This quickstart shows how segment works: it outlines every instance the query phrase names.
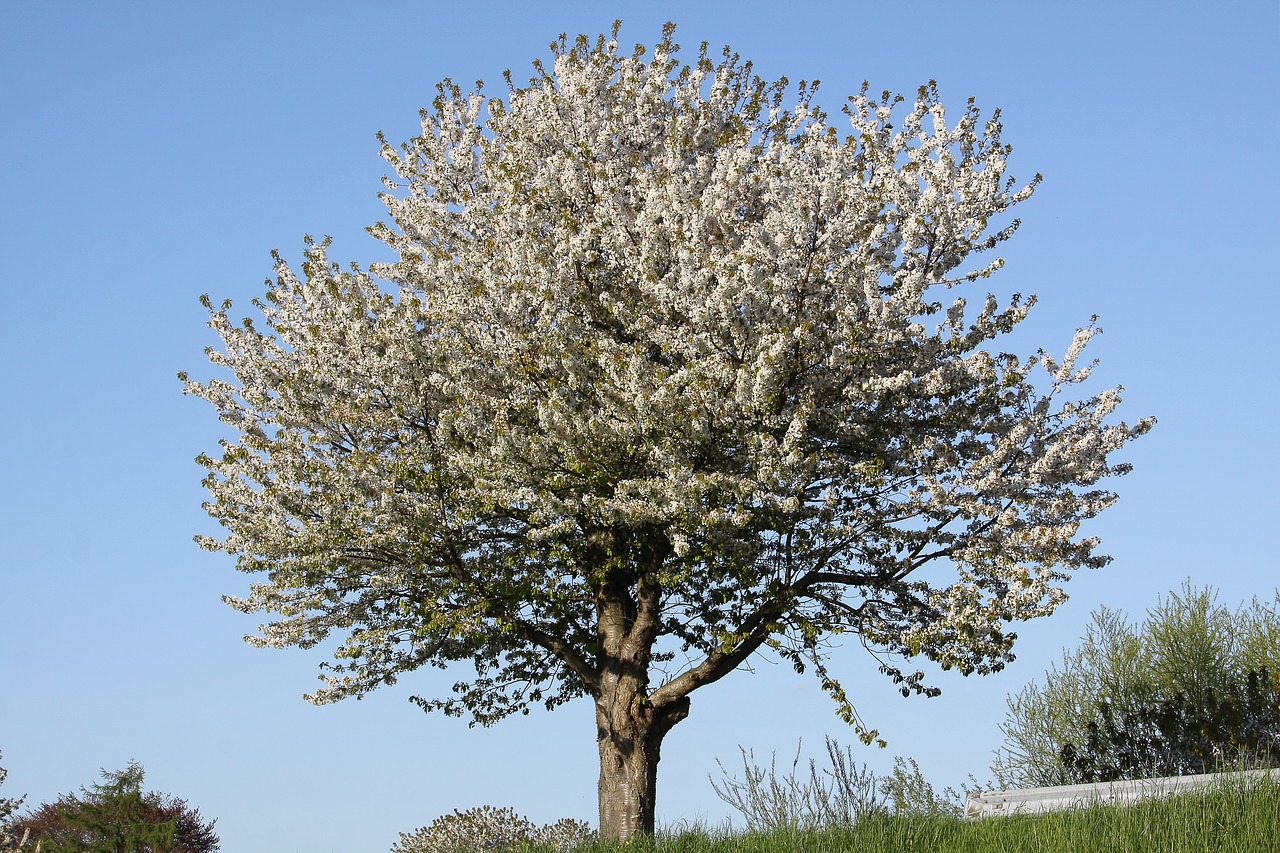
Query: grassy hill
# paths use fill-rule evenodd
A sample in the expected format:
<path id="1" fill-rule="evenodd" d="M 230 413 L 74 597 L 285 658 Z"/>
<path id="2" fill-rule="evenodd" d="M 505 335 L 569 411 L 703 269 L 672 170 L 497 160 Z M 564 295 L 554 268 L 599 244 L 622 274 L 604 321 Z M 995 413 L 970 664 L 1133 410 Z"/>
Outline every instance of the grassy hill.
<path id="1" fill-rule="evenodd" d="M 966 821 L 957 818 L 875 814 L 851 827 L 761 834 L 698 829 L 660 835 L 655 839 L 621 846 L 600 844 L 576 848 L 576 853 L 736 853 L 911 853 L 924 850 L 951 853 L 994 853 L 1110 851 L 1121 853 L 1178 853 L 1197 850 L 1216 853 L 1280 853 L 1280 782 L 1265 780 L 1248 789 L 1240 787 L 1189 793 L 1122 807 L 1101 806 L 1037 815 L 999 817 Z"/>

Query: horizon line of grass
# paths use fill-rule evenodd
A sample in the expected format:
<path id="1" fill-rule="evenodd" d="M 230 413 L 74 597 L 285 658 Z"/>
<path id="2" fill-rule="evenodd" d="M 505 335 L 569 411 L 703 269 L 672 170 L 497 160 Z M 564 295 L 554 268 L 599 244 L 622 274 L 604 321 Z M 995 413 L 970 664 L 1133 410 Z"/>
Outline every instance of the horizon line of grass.
<path id="1" fill-rule="evenodd" d="M 745 832 L 696 826 L 675 831 L 661 830 L 656 836 L 622 844 L 599 841 L 573 848 L 573 853 L 794 853 L 913 853 L 920 850 L 943 850 L 956 853 L 1006 853 L 1011 850 L 1051 853 L 1102 850 L 1130 853 L 1166 853 L 1171 850 L 1253 853 L 1280 849 L 1280 781 L 1267 777 L 1251 785 L 1230 785 L 1119 805 L 1097 803 L 1072 809 L 1034 814 L 1017 814 L 968 820 L 947 815 L 873 814 L 853 825 L 814 829 L 786 829 L 769 832 Z M 556 853 L 549 848 L 524 847 L 521 853 Z"/>

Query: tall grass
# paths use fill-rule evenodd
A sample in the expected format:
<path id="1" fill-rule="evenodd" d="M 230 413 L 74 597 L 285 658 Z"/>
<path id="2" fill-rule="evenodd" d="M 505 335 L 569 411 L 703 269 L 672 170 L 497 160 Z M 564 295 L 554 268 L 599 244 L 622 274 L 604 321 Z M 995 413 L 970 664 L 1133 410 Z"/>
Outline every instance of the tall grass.
<path id="1" fill-rule="evenodd" d="M 764 832 L 743 832 L 695 827 L 623 845 L 598 842 L 575 848 L 575 853 L 830 853 L 911 853 L 934 850 L 973 853 L 1115 851 L 1119 853 L 1164 853 L 1188 851 L 1256 853 L 1280 851 L 1280 781 L 1268 777 L 1251 785 L 1234 783 L 1125 806 L 1094 805 L 1090 807 L 1035 815 L 1017 815 L 968 821 L 945 815 L 869 814 L 853 826 L 785 829 Z"/>

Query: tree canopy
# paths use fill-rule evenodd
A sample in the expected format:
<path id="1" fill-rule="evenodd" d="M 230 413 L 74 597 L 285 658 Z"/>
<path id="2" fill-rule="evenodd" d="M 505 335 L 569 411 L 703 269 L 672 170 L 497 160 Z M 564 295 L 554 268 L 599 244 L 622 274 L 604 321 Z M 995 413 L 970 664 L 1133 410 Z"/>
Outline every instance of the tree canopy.
<path id="1" fill-rule="evenodd" d="M 260 578 L 232 606 L 271 615 L 251 642 L 276 647 L 340 643 L 312 702 L 362 695 L 423 666 L 473 665 L 449 695 L 413 697 L 422 706 L 488 724 L 540 702 L 548 709 L 585 694 L 596 701 L 605 835 L 651 830 L 653 775 L 662 734 L 688 714 L 690 693 L 725 676 L 763 648 L 812 671 L 865 741 L 876 739 L 827 665 L 825 638 L 845 632 L 882 655 L 929 659 L 967 674 L 996 671 L 1012 658 L 1013 623 L 1053 612 L 1070 571 L 1108 562 L 1079 526 L 1116 500 L 1100 480 L 1129 470 L 1110 456 L 1152 424 L 1113 421 L 1119 389 L 1065 400 L 1092 370 L 1079 362 L 1096 326 L 1078 328 L 1063 358 L 993 351 L 991 344 L 1024 320 L 1035 299 L 979 293 L 976 311 L 963 294 L 1002 266 L 990 253 L 1019 227 L 1009 215 L 1038 185 L 1009 178 L 999 112 L 984 117 L 972 101 L 957 115 L 946 112 L 932 83 L 911 102 L 862 87 L 835 121 L 813 102 L 818 83 L 766 82 L 728 48 L 681 65 L 671 25 L 654 49 L 622 50 L 616 37 L 560 39 L 526 86 L 507 75 L 504 98 L 442 82 L 417 138 L 381 150 L 394 171 L 383 196 L 392 220 L 370 229 L 398 258 L 366 270 L 330 261 L 327 241 L 309 240 L 300 270 L 280 258 L 258 309 L 265 327 L 205 298 L 223 347 L 208 354 L 232 379 L 182 380 L 234 431 L 217 456 L 200 456 L 222 537 L 199 538 Z M 935 690 L 886 659 L 883 669 L 904 692 Z"/>

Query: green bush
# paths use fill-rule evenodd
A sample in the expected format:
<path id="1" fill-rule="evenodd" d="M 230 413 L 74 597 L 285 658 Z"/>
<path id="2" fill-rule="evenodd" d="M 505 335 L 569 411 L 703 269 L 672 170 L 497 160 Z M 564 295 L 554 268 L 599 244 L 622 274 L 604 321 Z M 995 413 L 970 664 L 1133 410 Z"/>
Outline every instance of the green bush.
<path id="1" fill-rule="evenodd" d="M 1195 588 L 1188 581 L 1181 590 L 1160 598 L 1140 624 L 1105 607 L 1096 612 L 1078 647 L 1065 653 L 1061 663 L 1008 700 L 1008 714 L 1001 726 L 1006 742 L 991 769 L 1003 787 L 1033 787 L 1080 783 L 1101 779 L 1173 775 L 1214 771 L 1220 763 L 1231 765 L 1243 759 L 1274 760 L 1280 733 L 1280 590 L 1271 604 L 1257 600 L 1233 610 L 1219 604 L 1213 587 Z"/>
<path id="2" fill-rule="evenodd" d="M 130 762 L 126 769 L 113 772 L 102 770 L 103 781 L 81 789 L 81 794 L 63 794 L 56 802 L 43 804 L 14 822 L 14 831 L 28 833 L 39 853 L 93 853 L 104 850 L 124 850 L 130 853 L 213 853 L 221 848 L 214 828 L 216 820 L 205 822 L 197 808 L 191 808 L 185 800 L 142 789 L 144 770 L 138 762 Z"/>

